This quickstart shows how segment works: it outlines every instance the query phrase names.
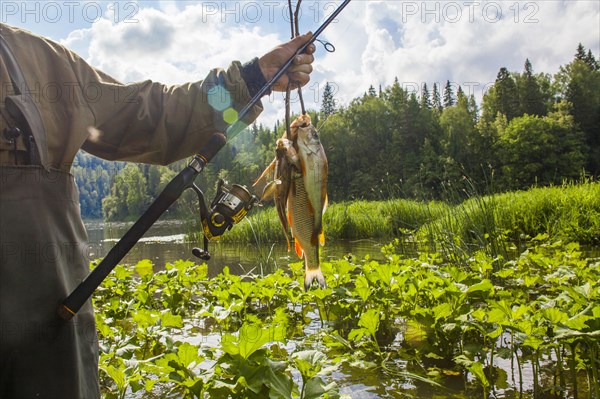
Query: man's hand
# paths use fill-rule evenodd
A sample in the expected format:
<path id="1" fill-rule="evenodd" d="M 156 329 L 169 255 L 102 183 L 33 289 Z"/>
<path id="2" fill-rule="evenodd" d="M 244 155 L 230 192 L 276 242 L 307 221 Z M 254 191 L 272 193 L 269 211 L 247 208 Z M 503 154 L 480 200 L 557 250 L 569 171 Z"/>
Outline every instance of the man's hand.
<path id="1" fill-rule="evenodd" d="M 284 44 L 278 46 L 260 58 L 259 59 L 259 66 L 266 80 L 269 81 L 277 72 L 282 65 L 300 48 L 312 38 L 312 32 L 299 36 Z M 314 60 L 313 54 L 316 49 L 314 44 L 310 44 L 304 53 L 297 56 L 288 70 L 273 86 L 271 90 L 278 91 L 286 91 L 288 83 L 291 79 L 293 89 L 299 86 L 303 86 L 309 82 L 311 73 L 313 69 L 311 64 Z"/>

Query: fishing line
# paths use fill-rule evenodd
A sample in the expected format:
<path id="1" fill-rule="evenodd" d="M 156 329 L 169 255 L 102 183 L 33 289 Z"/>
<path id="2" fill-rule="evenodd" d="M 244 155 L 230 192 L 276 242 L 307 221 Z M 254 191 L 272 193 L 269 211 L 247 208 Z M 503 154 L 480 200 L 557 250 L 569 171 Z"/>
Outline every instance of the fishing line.
<path id="1" fill-rule="evenodd" d="M 226 136 L 230 141 L 232 139 L 244 130 L 247 126 L 242 120 L 249 114 L 251 110 L 282 76 L 286 73 L 288 69 L 293 63 L 295 57 L 305 52 L 308 47 L 313 44 L 322 33 L 350 2 L 352 0 L 344 0 L 344 1 L 313 34 L 311 39 L 306 43 L 291 57 L 286 62 L 270 80 L 261 88 L 244 108 L 238 113 L 236 121 L 231 124 L 226 130 Z"/>

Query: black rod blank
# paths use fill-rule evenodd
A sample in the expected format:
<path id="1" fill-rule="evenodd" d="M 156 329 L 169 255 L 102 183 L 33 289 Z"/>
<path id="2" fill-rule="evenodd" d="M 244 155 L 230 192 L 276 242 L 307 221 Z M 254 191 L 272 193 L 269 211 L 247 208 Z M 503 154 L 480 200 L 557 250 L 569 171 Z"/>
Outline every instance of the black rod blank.
<path id="1" fill-rule="evenodd" d="M 59 317 L 67 321 L 72 319 L 101 283 L 146 232 L 158 219 L 181 195 L 186 189 L 191 187 L 196 177 L 207 163 L 211 160 L 226 143 L 225 135 L 217 133 L 213 135 L 191 163 L 172 179 L 145 212 L 125 234 L 86 278 L 63 302 L 59 307 L 58 312 Z M 196 162 L 200 167 L 192 166 Z"/>

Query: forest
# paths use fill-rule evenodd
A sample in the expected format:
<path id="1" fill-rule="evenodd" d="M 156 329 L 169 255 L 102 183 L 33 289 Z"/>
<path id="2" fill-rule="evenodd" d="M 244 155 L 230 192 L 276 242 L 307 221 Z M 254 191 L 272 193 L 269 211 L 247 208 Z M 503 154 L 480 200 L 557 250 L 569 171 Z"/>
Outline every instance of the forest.
<path id="1" fill-rule="evenodd" d="M 326 84 L 320 109 L 311 111 L 329 160 L 328 196 L 332 202 L 355 199 L 376 200 L 398 198 L 460 202 L 473 193 L 461 192 L 459 183 L 468 180 L 478 194 L 490 194 L 558 184 L 588 178 L 596 178 L 600 172 L 600 61 L 580 43 L 572 61 L 553 75 L 541 72 L 535 73 L 531 62 L 527 59 L 522 72 L 509 71 L 503 66 L 498 72 L 494 83 L 484 95 L 480 104 L 460 87 L 448 81 L 443 85 L 423 83 L 420 93 L 410 92 L 396 80 L 391 86 L 376 88 L 372 85 L 364 95 L 343 106 L 336 101 L 331 85 Z M 176 174 L 186 164 L 186 160 L 168 166 L 162 166 L 104 161 L 84 153 L 79 153 L 72 169 L 79 187 L 82 216 L 86 218 L 103 218 L 107 220 L 135 220 Z M 284 124 L 278 121 L 273 128 L 255 124 L 225 147 L 198 180 L 210 197 L 218 178 L 250 187 L 254 180 L 273 159 L 276 138 L 283 134 Z M 182 217 L 197 209 L 195 194 L 188 193 L 169 210 L 169 217 Z"/>

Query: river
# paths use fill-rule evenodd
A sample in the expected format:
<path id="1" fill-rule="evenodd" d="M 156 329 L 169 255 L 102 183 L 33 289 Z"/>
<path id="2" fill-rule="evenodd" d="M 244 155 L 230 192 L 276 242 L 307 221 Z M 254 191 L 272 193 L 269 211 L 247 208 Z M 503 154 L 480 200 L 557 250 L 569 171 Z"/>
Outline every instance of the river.
<path id="1" fill-rule="evenodd" d="M 211 242 L 208 247 L 212 258 L 207 262 L 210 277 L 219 274 L 225 266 L 229 267 L 232 273 L 243 274 L 251 271 L 262 274 L 271 272 L 290 263 L 300 261 L 293 251 L 288 252 L 286 242 L 272 243 L 233 243 Z M 192 254 L 193 247 L 202 247 L 203 242 L 190 242 L 186 240 L 186 229 L 184 221 L 159 221 L 152 226 L 120 263 L 125 264 L 134 264 L 143 259 L 150 259 L 158 271 L 167 263 L 180 259 L 203 262 Z M 85 220 L 84 224 L 88 233 L 89 243 L 87 254 L 90 260 L 103 258 L 130 227 L 133 223 L 108 223 L 97 220 Z M 380 248 L 388 242 L 369 239 L 360 240 L 331 240 L 327 242 L 321 253 L 322 260 L 341 258 L 351 253 L 361 258 L 368 254 L 373 259 L 383 259 Z"/>

